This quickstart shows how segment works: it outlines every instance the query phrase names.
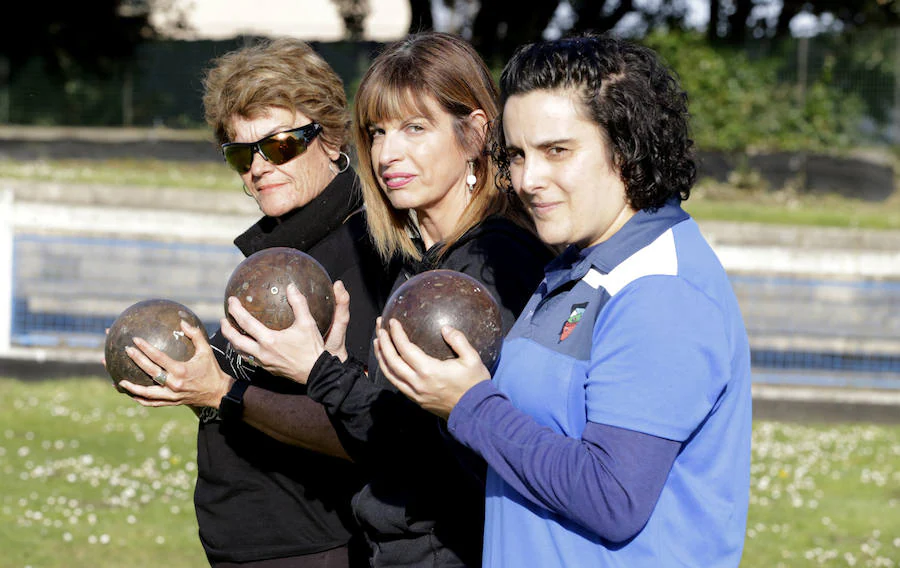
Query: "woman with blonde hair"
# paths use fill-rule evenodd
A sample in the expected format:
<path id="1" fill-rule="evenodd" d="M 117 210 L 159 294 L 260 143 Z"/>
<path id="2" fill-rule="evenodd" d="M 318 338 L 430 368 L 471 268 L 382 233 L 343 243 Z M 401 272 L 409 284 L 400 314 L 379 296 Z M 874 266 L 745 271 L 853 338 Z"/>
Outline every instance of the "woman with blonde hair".
<path id="1" fill-rule="evenodd" d="M 434 32 L 415 35 L 390 45 L 375 60 L 361 82 L 355 101 L 354 132 L 369 230 L 383 260 L 401 268 L 395 287 L 414 274 L 438 268 L 460 271 L 480 280 L 500 303 L 504 332 L 508 330 L 535 288 L 552 253 L 534 235 L 519 202 L 497 188 L 494 170 L 486 150 L 489 124 L 498 116 L 497 89 L 487 68 L 471 46 L 456 36 Z M 328 347 L 311 322 L 303 297 L 292 290 L 289 296 L 298 321 L 292 336 L 263 328 L 233 299 L 230 311 L 249 338 L 223 323 L 223 330 L 234 345 L 272 371 L 307 385 L 309 397 L 323 404 L 346 451 L 364 472 L 366 483 L 353 500 L 354 512 L 370 544 L 372 566 L 480 566 L 483 518 L 483 463 L 446 434 L 446 423 L 407 400 L 382 377 L 371 355 L 367 365 Z M 329 344 L 334 344 L 334 328 L 329 335 Z"/>

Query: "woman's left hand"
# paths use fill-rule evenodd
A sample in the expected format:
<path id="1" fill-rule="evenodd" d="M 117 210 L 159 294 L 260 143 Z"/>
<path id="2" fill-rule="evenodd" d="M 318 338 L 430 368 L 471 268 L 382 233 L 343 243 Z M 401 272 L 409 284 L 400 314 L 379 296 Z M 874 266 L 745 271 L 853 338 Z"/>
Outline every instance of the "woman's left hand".
<path id="1" fill-rule="evenodd" d="M 483 364 L 477 352 L 471 345 L 463 333 L 449 326 L 442 328 L 443 337 L 458 356 L 456 359 L 442 360 L 431 357 L 410 341 L 399 322 L 393 319 L 387 322 L 389 330 L 384 329 L 380 317 L 377 324 L 377 337 L 374 343 L 376 357 L 385 376 L 402 393 L 425 409 L 443 418 L 447 419 L 460 398 L 475 384 L 491 378 L 490 372 Z"/>
<path id="2" fill-rule="evenodd" d="M 327 338 L 323 338 L 309 310 L 307 300 L 292 283 L 287 289 L 287 298 L 295 319 L 290 327 L 278 331 L 268 328 L 252 316 L 234 296 L 228 299 L 229 312 L 245 334 L 237 330 L 228 320 L 223 318 L 221 322 L 222 333 L 230 341 L 234 348 L 248 359 L 273 374 L 282 376 L 305 385 L 312 367 L 325 350 L 343 359 L 347 357 L 343 342 L 349 320 L 349 294 L 339 280 L 334 286 L 335 312 L 332 325 Z"/>

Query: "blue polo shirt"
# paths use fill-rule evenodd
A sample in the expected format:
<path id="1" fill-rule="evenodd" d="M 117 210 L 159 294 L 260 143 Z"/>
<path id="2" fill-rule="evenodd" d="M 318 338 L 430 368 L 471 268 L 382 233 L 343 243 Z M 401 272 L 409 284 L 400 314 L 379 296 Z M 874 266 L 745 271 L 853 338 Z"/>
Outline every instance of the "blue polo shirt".
<path id="1" fill-rule="evenodd" d="M 727 275 L 693 220 L 674 202 L 653 213 L 640 211 L 608 241 L 585 250 L 569 249 L 548 266 L 546 276 L 505 341 L 493 382 L 481 383 L 465 394 L 451 414 L 448 425 L 454 436 L 483 455 L 490 466 L 487 488 L 484 567 L 671 566 L 738 566 L 742 552 L 749 495 L 751 407 L 749 346 L 741 314 Z M 585 503 L 601 500 L 616 478 L 603 472 L 643 462 L 619 443 L 603 447 L 594 434 L 602 428 L 680 443 L 657 498 L 638 527 L 623 534 L 612 531 L 599 534 L 590 527 L 616 525 L 616 519 L 591 519 L 594 509 L 585 510 Z M 617 508 L 597 507 L 596 516 L 609 514 Z M 591 459 L 604 467 L 590 468 Z"/>

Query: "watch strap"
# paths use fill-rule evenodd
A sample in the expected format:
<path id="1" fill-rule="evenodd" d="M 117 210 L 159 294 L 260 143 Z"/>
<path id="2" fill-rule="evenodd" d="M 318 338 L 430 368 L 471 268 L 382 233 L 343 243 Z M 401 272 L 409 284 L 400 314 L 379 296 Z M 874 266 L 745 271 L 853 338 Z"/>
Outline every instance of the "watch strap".
<path id="1" fill-rule="evenodd" d="M 220 402 L 219 413 L 220 418 L 224 421 L 238 421 L 242 419 L 244 407 L 243 399 L 245 392 L 252 382 L 247 380 L 237 379 Z"/>

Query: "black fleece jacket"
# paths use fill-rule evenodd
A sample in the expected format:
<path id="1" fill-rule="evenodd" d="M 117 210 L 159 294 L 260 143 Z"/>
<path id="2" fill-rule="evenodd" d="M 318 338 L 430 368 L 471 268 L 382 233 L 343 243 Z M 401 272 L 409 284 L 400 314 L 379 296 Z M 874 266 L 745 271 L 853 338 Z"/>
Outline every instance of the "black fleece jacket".
<path id="1" fill-rule="evenodd" d="M 344 363 L 326 353 L 317 362 L 308 380 L 308 396 L 324 405 L 346 450 L 363 469 L 366 483 L 353 500 L 353 509 L 370 545 L 372 566 L 423 567 L 480 566 L 484 508 L 483 461 L 448 435 L 445 422 L 405 398 L 381 375 L 373 356 L 369 360 L 369 377 L 360 361 L 351 359 Z M 438 257 L 439 244 L 428 250 L 420 262 L 406 264 L 395 283 L 394 288 L 413 275 L 435 268 L 461 271 L 483 282 L 501 306 L 504 333 L 507 332 L 543 277 L 543 266 L 555 256 L 530 232 L 504 218 L 495 216 L 485 220 Z"/>
<path id="2" fill-rule="evenodd" d="M 361 483 L 353 464 L 282 443 L 240 421 L 223 423 L 211 408 L 202 414 L 198 435 L 198 478 L 195 491 L 195 505 L 201 541 L 210 561 L 244 562 L 311 554 L 347 544 L 355 527 L 350 511 L 350 499 Z M 234 241 L 245 255 L 276 246 L 290 246 L 307 252 L 323 265 L 333 280 L 342 279 L 352 297 L 351 322 L 348 334 L 347 348 L 354 356 L 367 356 L 374 322 L 383 305 L 394 276 L 386 273 L 367 233 L 357 176 L 350 170 L 338 175 L 315 200 L 279 219 L 265 217 Z M 259 369 L 243 366 L 231 346 L 218 331 L 211 339 L 220 367 L 236 378 L 251 380 L 254 386 L 283 394 L 304 395 L 305 387 Z"/>

